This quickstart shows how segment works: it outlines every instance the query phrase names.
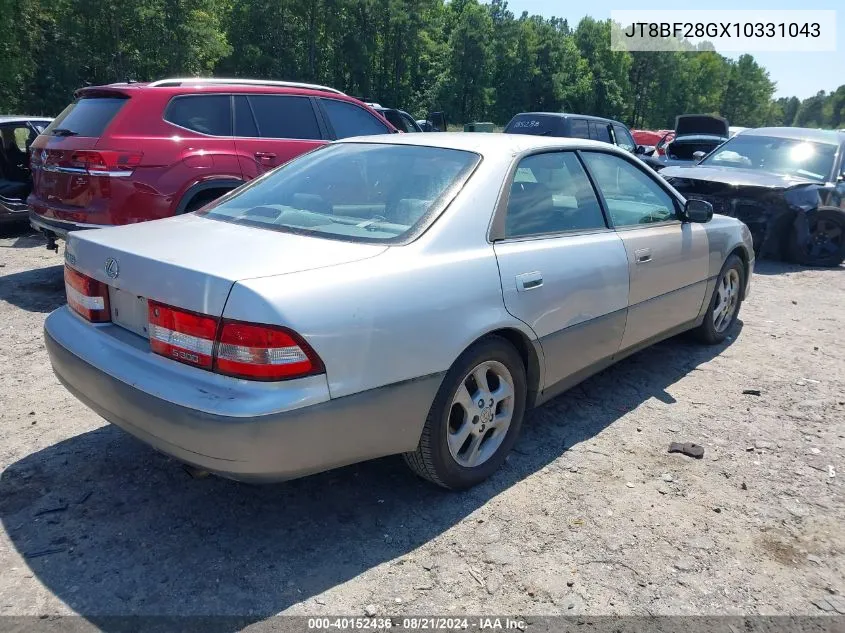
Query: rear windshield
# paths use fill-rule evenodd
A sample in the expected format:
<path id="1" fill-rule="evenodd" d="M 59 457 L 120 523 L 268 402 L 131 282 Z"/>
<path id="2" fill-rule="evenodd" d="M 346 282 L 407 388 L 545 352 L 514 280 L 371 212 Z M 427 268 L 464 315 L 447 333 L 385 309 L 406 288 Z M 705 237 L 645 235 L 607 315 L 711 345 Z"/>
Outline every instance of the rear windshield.
<path id="1" fill-rule="evenodd" d="M 393 243 L 402 241 L 417 233 L 435 219 L 462 186 L 481 158 L 476 154 L 457 150 L 407 145 L 344 143 L 329 145 L 298 158 L 256 180 L 198 214 L 213 219 L 262 228 L 356 241 Z"/>
<path id="2" fill-rule="evenodd" d="M 75 101 L 59 114 L 44 131 L 45 134 L 91 137 L 97 137 L 101 136 L 110 122 L 128 100 L 124 97 L 84 97 Z"/>
<path id="3" fill-rule="evenodd" d="M 538 114 L 519 114 L 514 117 L 504 129 L 504 133 L 546 136 L 562 136 L 561 132 L 563 121 L 561 117 Z"/>

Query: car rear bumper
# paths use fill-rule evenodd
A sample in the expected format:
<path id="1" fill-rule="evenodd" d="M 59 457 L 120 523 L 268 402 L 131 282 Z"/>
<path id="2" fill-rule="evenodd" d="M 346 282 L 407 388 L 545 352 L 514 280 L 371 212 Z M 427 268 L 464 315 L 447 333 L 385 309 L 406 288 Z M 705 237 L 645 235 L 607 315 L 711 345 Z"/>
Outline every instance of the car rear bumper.
<path id="1" fill-rule="evenodd" d="M 60 220 L 53 219 L 49 219 L 39 215 L 30 208 L 29 213 L 30 225 L 37 231 L 45 233 L 50 233 L 65 240 L 69 232 L 74 231 L 101 228 L 105 228 L 110 225 L 91 224 Z"/>
<path id="2" fill-rule="evenodd" d="M 54 311 L 45 322 L 45 342 L 55 374 L 68 390 L 98 414 L 158 450 L 184 462 L 233 479 L 260 482 L 286 480 L 356 462 L 415 449 L 428 411 L 443 377 L 440 373 L 340 398 L 328 399 L 325 375 L 283 383 L 257 383 L 227 378 L 132 349 L 121 349 L 121 338 L 138 336 L 124 333 L 114 338 L 106 330 L 117 326 L 94 326 L 81 320 L 66 307 Z"/>

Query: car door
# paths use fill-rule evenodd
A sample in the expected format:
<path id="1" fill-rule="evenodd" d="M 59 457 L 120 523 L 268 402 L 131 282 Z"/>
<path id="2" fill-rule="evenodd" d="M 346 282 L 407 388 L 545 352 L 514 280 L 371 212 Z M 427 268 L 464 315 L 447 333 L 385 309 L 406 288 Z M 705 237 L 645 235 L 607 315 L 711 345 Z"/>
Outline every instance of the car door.
<path id="1" fill-rule="evenodd" d="M 529 155 L 521 159 L 506 189 L 508 198 L 500 204 L 491 232 L 499 267 L 505 305 L 510 313 L 531 327 L 540 340 L 545 358 L 545 387 L 550 388 L 586 368 L 612 356 L 619 347 L 624 330 L 628 293 L 628 268 L 625 248 L 619 235 L 608 227 L 597 196 L 576 153 L 556 151 Z"/>
<path id="2" fill-rule="evenodd" d="M 245 179 L 253 178 L 325 143 L 325 136 L 320 126 L 311 98 L 305 96 L 265 94 L 234 95 L 234 123 L 236 151 Z"/>
<path id="3" fill-rule="evenodd" d="M 0 124 L 0 196 L 11 201 L 22 203 L 31 190 L 32 178 L 29 166 L 29 148 L 36 135 L 26 122 Z"/>
<path id="4" fill-rule="evenodd" d="M 681 222 L 676 218 L 680 202 L 655 177 L 629 159 L 620 155 L 597 151 L 582 151 L 581 155 L 598 188 L 615 231 L 622 239 L 626 253 L 630 275 L 628 318 L 621 348 L 627 349 L 693 321 L 698 315 L 704 298 L 709 266 L 709 248 L 706 230 L 699 224 Z"/>

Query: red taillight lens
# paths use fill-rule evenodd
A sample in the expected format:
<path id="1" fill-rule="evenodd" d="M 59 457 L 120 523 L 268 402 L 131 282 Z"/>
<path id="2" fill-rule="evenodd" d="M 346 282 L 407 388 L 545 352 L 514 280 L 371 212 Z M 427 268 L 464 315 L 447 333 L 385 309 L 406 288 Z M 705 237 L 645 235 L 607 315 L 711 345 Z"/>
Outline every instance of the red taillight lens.
<path id="1" fill-rule="evenodd" d="M 144 153 L 138 152 L 107 150 L 77 150 L 72 155 L 70 161 L 72 166 L 84 169 L 92 175 L 111 175 L 115 176 L 128 175 L 140 164 Z"/>
<path id="2" fill-rule="evenodd" d="M 323 369 L 322 362 L 308 344 L 292 331 L 281 327 L 246 323 L 234 321 L 224 321 L 215 360 L 215 371 L 222 374 L 254 380 L 281 380 L 321 373 Z"/>
<path id="3" fill-rule="evenodd" d="M 110 311 L 108 289 L 107 285 L 77 271 L 65 264 L 64 275 L 66 293 L 68 304 L 73 310 L 91 322 L 107 322 L 111 320 Z"/>
<path id="4" fill-rule="evenodd" d="M 148 327 L 152 351 L 180 362 L 207 369 L 211 369 L 218 320 L 212 317 L 185 311 L 149 300 L 149 322 Z"/>

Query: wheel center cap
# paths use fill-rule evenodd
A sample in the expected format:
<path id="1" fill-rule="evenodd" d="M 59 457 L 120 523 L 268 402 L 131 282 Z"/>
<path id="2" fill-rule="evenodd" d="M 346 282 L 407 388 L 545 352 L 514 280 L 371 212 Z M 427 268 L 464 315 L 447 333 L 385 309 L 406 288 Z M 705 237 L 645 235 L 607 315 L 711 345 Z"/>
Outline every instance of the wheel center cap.
<path id="1" fill-rule="evenodd" d="M 480 418 L 482 423 L 487 424 L 491 422 L 493 418 L 493 412 L 492 407 L 486 407 L 481 411 Z"/>

